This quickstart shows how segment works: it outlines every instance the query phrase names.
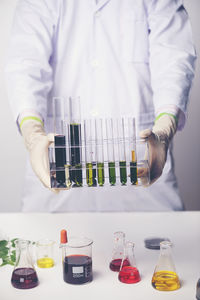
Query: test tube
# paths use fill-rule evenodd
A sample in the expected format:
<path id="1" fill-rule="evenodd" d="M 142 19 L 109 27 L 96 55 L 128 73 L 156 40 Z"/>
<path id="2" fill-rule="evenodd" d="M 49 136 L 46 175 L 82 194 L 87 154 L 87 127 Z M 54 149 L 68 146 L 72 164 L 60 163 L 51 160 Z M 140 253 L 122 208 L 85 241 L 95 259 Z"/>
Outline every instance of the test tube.
<path id="1" fill-rule="evenodd" d="M 65 188 L 66 186 L 65 165 L 66 167 L 66 140 L 64 124 L 66 110 L 65 109 L 65 99 L 60 97 L 54 97 L 53 100 L 53 109 L 54 127 L 54 131 L 55 137 L 54 135 L 55 153 L 55 157 L 56 179 L 56 187 L 59 188 Z"/>
<path id="2" fill-rule="evenodd" d="M 98 182 L 99 186 L 103 186 L 105 181 L 104 168 L 104 157 L 103 140 L 103 132 L 102 123 L 102 119 L 96 119 L 95 122 L 96 138 L 97 159 L 97 166 L 98 178 Z"/>
<path id="3" fill-rule="evenodd" d="M 96 175 L 96 137 L 95 124 L 95 120 L 93 119 L 89 119 L 91 120 L 84 120 L 85 141 L 85 149 L 86 169 L 86 180 L 87 184 L 89 187 L 98 185 L 97 184 Z"/>
<path id="4" fill-rule="evenodd" d="M 137 178 L 137 165 L 136 148 L 136 141 L 135 124 L 135 118 L 128 118 L 128 122 L 129 140 L 129 150 L 130 168 L 130 180 L 133 185 L 135 185 L 138 183 Z"/>
<path id="5" fill-rule="evenodd" d="M 109 181 L 111 185 L 115 185 L 116 181 L 116 174 L 115 163 L 114 146 L 113 129 L 113 119 L 106 119 L 106 125 L 107 143 L 108 161 L 109 177 Z"/>
<path id="6" fill-rule="evenodd" d="M 117 120 L 117 124 L 118 138 L 119 156 L 119 161 L 120 177 L 120 181 L 122 185 L 126 185 L 127 181 L 127 177 L 126 160 L 125 142 L 124 127 L 124 118 L 122 118 Z"/>
<path id="7" fill-rule="evenodd" d="M 80 106 L 80 98 L 78 97 L 72 98 L 72 96 L 69 100 L 70 118 L 69 132 L 70 138 L 70 162 L 71 166 L 70 177 L 73 182 L 74 182 L 74 186 L 82 186 L 82 152 L 81 127 Z"/>

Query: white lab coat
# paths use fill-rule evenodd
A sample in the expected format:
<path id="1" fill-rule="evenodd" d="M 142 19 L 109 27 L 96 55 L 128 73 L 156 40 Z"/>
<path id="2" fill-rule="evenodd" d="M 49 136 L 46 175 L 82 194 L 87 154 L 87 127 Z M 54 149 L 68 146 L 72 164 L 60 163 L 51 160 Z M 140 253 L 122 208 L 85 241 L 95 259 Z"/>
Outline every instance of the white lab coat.
<path id="1" fill-rule="evenodd" d="M 137 131 L 152 127 L 156 112 L 168 105 L 174 105 L 180 109 L 181 113 L 179 127 L 183 126 L 187 106 L 188 96 L 194 69 L 195 52 L 192 41 L 191 30 L 187 14 L 182 5 L 182 0 L 99 0 L 97 4 L 96 0 L 19 0 L 17 7 L 13 26 L 6 70 L 9 97 L 16 121 L 20 113 L 28 109 L 39 112 L 45 122 L 47 132 L 53 131 L 52 122 L 51 100 L 53 96 L 81 96 L 81 114 L 83 119 L 93 116 L 104 117 L 134 116 L 137 121 Z M 157 182 L 148 188 L 119 187 L 91 188 L 79 188 L 61 192 L 57 196 L 44 188 L 28 165 L 23 197 L 23 211 L 113 211 L 156 210 L 179 210 L 183 208 L 178 192 L 176 180 L 173 170 L 172 158 L 170 149 L 163 174 Z"/>

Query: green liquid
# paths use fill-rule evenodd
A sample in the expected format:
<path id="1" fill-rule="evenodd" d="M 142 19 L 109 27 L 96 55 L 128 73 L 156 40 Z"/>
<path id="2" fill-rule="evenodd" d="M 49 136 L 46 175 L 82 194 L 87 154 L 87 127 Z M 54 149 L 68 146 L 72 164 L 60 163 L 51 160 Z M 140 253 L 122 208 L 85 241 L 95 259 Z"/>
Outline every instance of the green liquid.
<path id="1" fill-rule="evenodd" d="M 108 163 L 109 169 L 109 181 L 111 185 L 115 185 L 116 181 L 116 175 L 115 166 L 115 162 L 110 162 Z"/>
<path id="2" fill-rule="evenodd" d="M 130 162 L 130 175 L 131 183 L 134 185 L 138 184 L 137 183 L 137 162 Z"/>
<path id="3" fill-rule="evenodd" d="M 127 181 L 127 174 L 126 165 L 126 161 L 120 161 L 119 166 L 120 164 L 120 181 L 122 185 L 126 185 Z"/>
<path id="4" fill-rule="evenodd" d="M 82 175 L 82 165 L 80 164 L 75 165 L 77 166 L 71 166 L 70 171 L 70 181 L 73 181 L 74 183 L 74 185 L 72 186 L 77 187 L 81 187 L 83 182 Z"/>
<path id="5" fill-rule="evenodd" d="M 96 186 L 97 182 L 96 181 L 96 164 L 94 163 L 87 163 L 86 166 L 86 180 L 89 187 L 94 186 Z"/>
<path id="6" fill-rule="evenodd" d="M 105 181 L 104 172 L 104 163 L 97 163 L 98 175 L 98 182 L 99 186 L 103 186 Z"/>

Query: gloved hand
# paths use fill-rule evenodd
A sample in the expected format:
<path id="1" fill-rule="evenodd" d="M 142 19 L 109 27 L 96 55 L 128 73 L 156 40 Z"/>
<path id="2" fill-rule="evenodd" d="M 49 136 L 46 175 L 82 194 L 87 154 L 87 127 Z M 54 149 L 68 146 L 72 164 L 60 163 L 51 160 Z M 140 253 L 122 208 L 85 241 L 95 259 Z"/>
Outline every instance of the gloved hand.
<path id="1" fill-rule="evenodd" d="M 175 119 L 172 115 L 168 114 L 163 114 L 156 120 L 152 130 L 148 129 L 145 130 L 140 133 L 140 137 L 143 138 L 148 138 L 149 154 L 150 176 L 150 184 L 154 183 L 161 175 L 166 161 L 168 148 L 169 144 L 175 133 L 177 128 L 177 124 Z"/>
<path id="2" fill-rule="evenodd" d="M 31 165 L 35 173 L 38 177 L 45 187 L 49 188 L 53 192 L 57 193 L 59 192 L 55 189 L 51 189 L 50 180 L 50 175 L 48 155 L 48 148 L 51 143 L 54 142 L 54 136 L 55 135 L 51 134 L 46 135 L 45 130 L 44 132 L 43 124 L 38 121 L 31 119 L 29 119 L 24 121 L 20 127 L 22 135 L 23 136 L 26 147 L 29 152 Z"/>

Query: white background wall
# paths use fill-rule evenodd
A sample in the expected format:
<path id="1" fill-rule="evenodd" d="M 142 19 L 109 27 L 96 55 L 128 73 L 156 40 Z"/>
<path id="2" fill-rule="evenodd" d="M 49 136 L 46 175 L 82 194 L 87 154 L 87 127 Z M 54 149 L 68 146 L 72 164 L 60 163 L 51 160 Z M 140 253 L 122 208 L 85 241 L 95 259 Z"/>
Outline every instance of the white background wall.
<path id="1" fill-rule="evenodd" d="M 16 0 L 0 0 L 0 101 L 1 105 L 0 112 L 0 185 L 1 188 L 0 195 L 0 212 L 11 211 L 20 211 L 20 201 L 23 182 L 23 176 L 25 169 L 25 162 L 26 152 L 21 138 L 12 117 L 6 94 L 3 73 L 3 67 L 5 62 L 6 50 L 10 28 L 14 11 Z M 194 82 L 190 96 L 190 103 L 187 123 L 183 132 L 177 133 L 175 140 L 174 155 L 175 153 L 175 168 L 179 183 L 180 192 L 185 205 L 186 209 L 191 210 L 199 210 L 200 208 L 200 145 L 199 137 L 200 119 L 200 81 L 199 77 L 200 71 L 200 60 L 197 60 L 196 76 Z M 197 54 L 200 52 L 200 0 L 184 0 L 185 6 L 190 16 L 192 25 L 195 44 L 196 44 Z"/>

